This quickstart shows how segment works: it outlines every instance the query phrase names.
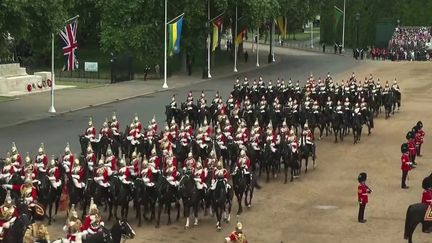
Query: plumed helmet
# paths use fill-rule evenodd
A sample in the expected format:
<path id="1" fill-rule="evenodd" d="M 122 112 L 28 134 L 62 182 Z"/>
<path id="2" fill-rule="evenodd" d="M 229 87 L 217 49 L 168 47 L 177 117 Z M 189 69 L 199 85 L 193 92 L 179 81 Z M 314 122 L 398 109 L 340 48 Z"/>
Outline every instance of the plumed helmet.
<path id="1" fill-rule="evenodd" d="M 65 153 L 68 154 L 71 152 L 70 149 L 70 147 L 69 142 L 68 142 L 65 148 Z"/>
<path id="2" fill-rule="evenodd" d="M 139 122 L 138 114 L 136 112 L 134 115 L 134 122 Z"/>
<path id="3" fill-rule="evenodd" d="M 38 151 L 40 154 L 44 153 L 44 143 L 41 143 L 40 147 L 39 147 Z"/>
<path id="4" fill-rule="evenodd" d="M 241 231 L 242 233 L 242 224 L 243 223 L 239 222 L 236 224 L 236 232 L 240 233 Z"/>
<path id="5" fill-rule="evenodd" d="M 90 207 L 89 213 L 92 215 L 98 214 L 99 212 L 99 211 L 96 204 L 95 205 L 94 200 L 95 199 L 91 198 Z"/>
<path id="6" fill-rule="evenodd" d="M 246 154 L 245 150 L 241 150 L 240 155 L 242 157 L 246 156 Z"/>
<path id="7" fill-rule="evenodd" d="M 93 126 L 93 124 L 92 117 L 89 117 L 88 126 Z"/>
<path id="8" fill-rule="evenodd" d="M 217 168 L 220 169 L 223 167 L 222 161 L 218 161 L 216 165 Z"/>
<path id="9" fill-rule="evenodd" d="M 403 143 L 401 146 L 401 152 L 404 153 L 408 152 L 409 148 L 408 150 L 408 144 L 407 143 Z"/>
<path id="10" fill-rule="evenodd" d="M 16 154 L 18 152 L 17 149 L 15 142 L 12 142 L 12 146 L 11 150 L 12 154 Z"/>
<path id="11" fill-rule="evenodd" d="M 358 177 L 358 182 L 361 182 L 359 183 L 364 182 L 365 182 L 367 178 L 367 176 L 366 172 L 361 172 Z"/>
<path id="12" fill-rule="evenodd" d="M 423 123 L 420 121 L 417 122 L 417 127 L 422 128 L 423 128 Z"/>
<path id="13" fill-rule="evenodd" d="M 11 197 L 11 193 L 9 189 L 7 192 L 7 194 L 4 202 L 4 206 L 11 207 L 13 205 L 13 201 Z"/>
<path id="14" fill-rule="evenodd" d="M 199 161 L 196 165 L 196 168 L 199 169 L 197 170 L 202 169 L 202 165 Z"/>
<path id="15" fill-rule="evenodd" d="M 428 177 L 425 177 L 422 182 L 422 188 L 425 190 L 427 190 L 431 188 L 432 186 L 432 179 L 429 175 Z"/>
<path id="16" fill-rule="evenodd" d="M 32 161 L 31 160 L 29 153 L 27 152 L 25 159 L 25 163 L 27 164 L 31 164 Z"/>
<path id="17" fill-rule="evenodd" d="M 69 212 L 70 218 L 68 219 L 73 221 L 77 219 L 78 219 L 78 214 L 75 208 L 75 204 L 72 204 L 70 209 Z"/>
<path id="18" fill-rule="evenodd" d="M 152 124 L 156 123 L 156 119 L 154 114 L 151 121 Z"/>
<path id="19" fill-rule="evenodd" d="M 112 121 L 116 121 L 117 119 L 116 113 L 114 112 L 113 111 L 112 120 Z"/>
<path id="20" fill-rule="evenodd" d="M 156 150 L 156 146 L 154 143 L 152 150 L 151 151 L 151 155 L 154 155 L 152 156 L 156 155 L 157 151 Z"/>
<path id="21" fill-rule="evenodd" d="M 81 163 L 79 159 L 77 158 L 75 158 L 74 161 L 74 166 L 79 166 Z"/>

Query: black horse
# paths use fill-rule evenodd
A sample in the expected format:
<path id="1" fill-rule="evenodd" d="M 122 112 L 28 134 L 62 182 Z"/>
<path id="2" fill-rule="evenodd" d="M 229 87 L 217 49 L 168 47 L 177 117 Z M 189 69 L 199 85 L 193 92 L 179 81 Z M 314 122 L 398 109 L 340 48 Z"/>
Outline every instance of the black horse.
<path id="1" fill-rule="evenodd" d="M 237 215 L 240 215 L 243 211 L 242 203 L 242 199 L 244 196 L 244 201 L 246 206 L 249 208 L 251 207 L 251 202 L 253 197 L 254 185 L 250 175 L 245 174 L 245 169 L 240 167 L 235 174 L 232 175 L 234 193 L 235 193 L 238 203 L 238 210 Z"/>
<path id="2" fill-rule="evenodd" d="M 332 120 L 332 125 L 333 131 L 335 138 L 335 143 L 339 142 L 338 141 L 338 136 L 342 142 L 343 141 L 344 135 L 343 133 L 344 129 L 344 118 L 343 114 L 333 113 Z"/>
<path id="3" fill-rule="evenodd" d="M 354 140 L 354 144 L 360 142 L 362 131 L 362 127 L 363 123 L 361 115 L 358 115 L 354 114 L 354 115 L 352 118 L 352 122 L 351 122 L 353 133 Z"/>
<path id="4" fill-rule="evenodd" d="M 299 156 L 298 151 L 293 151 L 292 147 L 285 141 L 282 144 L 282 161 L 283 159 L 285 178 L 284 183 L 287 183 L 288 175 L 288 171 L 290 167 L 291 171 L 291 177 L 290 181 L 292 182 L 295 176 L 297 176 L 299 173 L 300 166 L 299 162 L 298 157 Z"/>
<path id="5" fill-rule="evenodd" d="M 313 168 L 317 167 L 316 166 L 315 161 L 316 157 L 315 152 L 315 144 L 308 144 L 306 141 L 306 136 L 302 135 L 300 138 L 299 149 L 299 157 L 300 169 L 302 166 L 302 161 L 304 158 L 305 162 L 305 173 L 307 173 L 308 169 L 308 165 L 309 157 L 311 157 L 313 162 Z"/>
<path id="6" fill-rule="evenodd" d="M 157 199 L 157 195 L 156 186 L 146 186 L 142 179 L 138 178 L 135 182 L 134 199 L 134 206 L 136 210 L 136 215 L 138 219 L 138 226 L 141 226 L 142 217 L 146 220 L 153 220 L 155 216 L 155 207 Z M 148 218 L 146 213 L 150 211 L 150 218 Z M 142 206 L 144 207 L 144 212 L 140 211 Z M 157 177 L 154 175 L 155 179 Z"/>
<path id="7" fill-rule="evenodd" d="M 47 206 L 48 210 L 47 209 L 48 217 L 48 225 L 51 225 L 52 217 L 52 210 L 54 204 L 55 206 L 55 215 L 57 215 L 60 200 L 62 191 L 62 186 L 57 187 L 59 188 L 54 188 L 52 184 L 47 175 L 44 175 L 40 180 L 39 190 L 38 197 L 38 201 Z"/>
<path id="8" fill-rule="evenodd" d="M 182 199 L 183 203 L 184 215 L 186 219 L 185 229 L 189 228 L 189 223 L 190 209 L 192 208 L 193 209 L 194 217 L 195 217 L 194 226 L 198 226 L 198 208 L 201 197 L 198 190 L 196 186 L 196 183 L 194 179 L 191 171 L 186 171 L 186 172 L 181 179 L 179 185 L 179 194 Z"/>
<path id="9" fill-rule="evenodd" d="M 224 213 L 225 215 L 225 221 L 228 222 L 230 221 L 230 216 L 232 203 L 233 193 L 232 195 L 232 190 L 226 190 L 225 183 L 222 179 L 217 179 L 215 189 L 210 192 L 211 196 L 211 200 L 212 208 L 216 215 L 216 221 L 217 219 L 216 227 L 219 232 L 221 229 L 222 214 Z"/>
<path id="10" fill-rule="evenodd" d="M 21 199 L 15 201 L 19 215 L 16 219 L 7 230 L 3 228 L 1 232 L 0 233 L 0 242 L 6 243 L 10 243 L 23 242 L 24 235 L 27 228 L 30 224 L 32 220 L 32 216 L 31 218 L 32 213 L 29 209 L 26 203 Z"/>
<path id="11" fill-rule="evenodd" d="M 160 175 L 157 184 L 158 206 L 157 219 L 156 226 L 154 227 L 158 228 L 160 225 L 160 218 L 164 205 L 166 209 L 168 214 L 168 220 L 167 225 L 171 224 L 171 203 L 175 202 L 177 210 L 177 215 L 176 219 L 178 222 L 180 215 L 180 205 L 177 198 L 177 188 L 170 184 L 164 176 Z"/>
<path id="12" fill-rule="evenodd" d="M 116 196 L 111 197 L 114 213 L 114 217 L 117 219 L 118 218 L 117 213 L 119 205 L 121 208 L 121 212 L 120 214 L 122 219 L 127 219 L 129 208 L 129 202 L 133 199 L 132 196 L 133 195 L 132 190 L 132 184 L 128 185 L 127 185 L 121 181 L 118 177 L 119 176 L 114 176 L 110 183 L 111 185 L 111 190 L 113 194 Z"/>
<path id="13" fill-rule="evenodd" d="M 408 240 L 408 243 L 412 243 L 413 242 L 412 237 L 416 227 L 419 223 L 421 223 L 423 227 L 423 229 L 429 229 L 432 225 L 432 221 L 426 221 L 424 220 L 426 212 L 428 208 L 428 205 L 423 203 L 417 203 L 410 205 L 407 210 L 405 222 L 404 239 Z"/>

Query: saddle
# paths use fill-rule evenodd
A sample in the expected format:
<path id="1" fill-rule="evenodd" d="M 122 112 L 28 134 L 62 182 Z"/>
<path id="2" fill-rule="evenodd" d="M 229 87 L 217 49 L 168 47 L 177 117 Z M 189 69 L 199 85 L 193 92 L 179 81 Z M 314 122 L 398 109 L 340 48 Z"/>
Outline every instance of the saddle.
<path id="1" fill-rule="evenodd" d="M 430 205 L 429 204 L 425 214 L 424 219 L 424 221 L 432 222 L 432 206 Z"/>

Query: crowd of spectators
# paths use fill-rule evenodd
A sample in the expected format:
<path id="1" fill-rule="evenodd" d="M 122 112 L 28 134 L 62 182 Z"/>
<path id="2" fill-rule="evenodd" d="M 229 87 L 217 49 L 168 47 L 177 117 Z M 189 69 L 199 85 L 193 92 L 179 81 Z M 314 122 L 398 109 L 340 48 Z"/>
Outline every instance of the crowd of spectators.
<path id="1" fill-rule="evenodd" d="M 385 51 L 388 56 L 388 58 L 394 61 L 407 60 L 411 61 L 418 60 L 431 60 L 432 53 L 429 47 L 432 39 L 431 31 L 431 27 L 397 27 L 392 37 L 389 42 L 388 51 Z"/>

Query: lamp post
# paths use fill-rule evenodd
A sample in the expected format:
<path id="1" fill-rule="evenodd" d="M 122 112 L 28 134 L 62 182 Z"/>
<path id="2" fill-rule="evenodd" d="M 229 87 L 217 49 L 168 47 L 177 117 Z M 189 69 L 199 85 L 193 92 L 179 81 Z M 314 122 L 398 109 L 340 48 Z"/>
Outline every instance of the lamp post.
<path id="1" fill-rule="evenodd" d="M 356 41 L 357 49 L 359 46 L 359 26 L 360 14 L 358 11 L 356 14 L 355 20 L 356 19 L 357 26 L 357 30 Z"/>

